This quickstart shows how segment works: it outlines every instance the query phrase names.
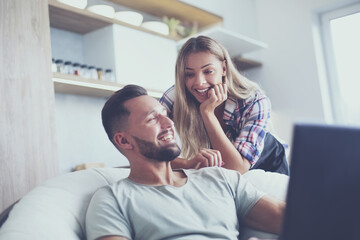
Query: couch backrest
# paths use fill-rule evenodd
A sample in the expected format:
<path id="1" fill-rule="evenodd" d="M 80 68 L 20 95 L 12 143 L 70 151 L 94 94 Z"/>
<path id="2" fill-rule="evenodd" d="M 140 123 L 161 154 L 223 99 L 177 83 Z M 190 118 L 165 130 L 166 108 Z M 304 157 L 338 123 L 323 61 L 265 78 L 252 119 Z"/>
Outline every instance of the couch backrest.
<path id="1" fill-rule="evenodd" d="M 97 189 L 107 184 L 110 184 L 128 176 L 130 169 L 118 168 L 99 168 L 79 171 L 65 174 L 49 180 L 38 186 L 21 199 L 14 207 L 10 213 L 8 219 L 0 229 L 0 240 L 47 240 L 51 239 L 68 240 L 73 240 L 86 239 L 85 230 L 85 217 L 87 208 L 93 194 Z M 265 172 L 262 170 L 252 170 L 244 175 L 251 183 L 261 190 L 270 195 L 281 200 L 285 200 L 287 190 L 288 176 L 276 173 Z M 240 228 L 240 235 L 239 239 L 246 240 L 251 236 L 255 236 L 261 238 L 274 238 L 277 236 L 244 227 Z"/>
<path id="2" fill-rule="evenodd" d="M 94 192 L 99 188 L 107 184 L 110 184 L 120 179 L 127 177 L 129 173 L 129 169 L 117 168 L 99 168 L 79 171 L 65 174 L 49 180 L 38 186 L 22 198 L 12 209 L 7 220 L 0 229 L 0 240 L 34 240 L 49 239 L 73 240 L 85 239 L 85 216 L 88 205 Z"/>

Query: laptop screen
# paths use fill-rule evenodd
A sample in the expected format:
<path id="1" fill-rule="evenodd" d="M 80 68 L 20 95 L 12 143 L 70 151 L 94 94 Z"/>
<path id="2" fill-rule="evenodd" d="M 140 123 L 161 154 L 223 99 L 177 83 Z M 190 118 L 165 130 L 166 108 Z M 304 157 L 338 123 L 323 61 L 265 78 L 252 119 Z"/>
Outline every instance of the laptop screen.
<path id="1" fill-rule="evenodd" d="M 287 204 L 283 224 L 283 229 L 279 239 L 283 240 L 327 240 L 360 239 L 360 128 L 352 127 L 306 124 L 296 124 L 294 130 L 291 157 L 289 186 L 287 198 Z"/>

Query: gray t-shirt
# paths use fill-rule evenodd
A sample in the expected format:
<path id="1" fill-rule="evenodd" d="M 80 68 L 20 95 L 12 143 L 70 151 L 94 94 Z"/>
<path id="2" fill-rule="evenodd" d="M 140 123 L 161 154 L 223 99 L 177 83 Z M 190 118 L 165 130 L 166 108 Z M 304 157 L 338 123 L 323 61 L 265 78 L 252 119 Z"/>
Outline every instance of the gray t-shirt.
<path id="1" fill-rule="evenodd" d="M 237 239 L 239 226 L 239 222 L 264 194 L 256 190 L 239 172 L 216 167 L 211 167 L 198 170 L 183 170 L 188 178 L 186 184 L 179 188 L 171 186 L 151 186 L 134 183 L 127 178 L 119 181 L 112 185 L 101 188 L 94 195 L 89 206 L 86 218 L 86 226 L 87 236 L 89 240 L 109 235 L 117 235 L 132 239 L 144 239 L 148 240 L 173 239 L 181 240 L 186 239 L 192 240 L 197 239 Z"/>

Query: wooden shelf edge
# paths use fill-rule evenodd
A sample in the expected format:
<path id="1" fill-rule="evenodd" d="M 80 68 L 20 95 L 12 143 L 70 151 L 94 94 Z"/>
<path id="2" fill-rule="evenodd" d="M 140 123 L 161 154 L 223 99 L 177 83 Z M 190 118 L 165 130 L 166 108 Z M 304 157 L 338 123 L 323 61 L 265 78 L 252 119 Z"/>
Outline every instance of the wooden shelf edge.
<path id="1" fill-rule="evenodd" d="M 262 66 L 262 63 L 257 61 L 252 60 L 243 58 L 241 57 L 237 57 L 232 59 L 235 65 L 238 70 L 242 71 Z"/>
<path id="2" fill-rule="evenodd" d="M 147 13 L 154 16 L 161 18 L 165 16 L 169 17 L 173 17 L 187 23 L 197 22 L 199 29 L 223 22 L 223 18 L 220 16 L 197 7 L 177 0 L 110 0 L 111 2 L 136 10 Z"/>
<path id="3" fill-rule="evenodd" d="M 78 76 L 58 73 L 53 73 L 53 79 L 55 92 L 60 93 L 79 95 L 94 97 L 107 98 L 111 96 L 115 91 L 119 90 L 125 86 L 124 84 L 99 80 L 89 79 L 82 78 Z M 147 89 L 149 95 L 159 99 L 162 96 L 163 92 L 156 90 L 151 89 Z"/>
<path id="4" fill-rule="evenodd" d="M 196 34 L 180 40 L 177 43 L 179 49 L 188 39 L 192 37 L 196 37 L 200 35 L 208 36 L 208 37 L 212 38 L 221 44 L 228 50 L 229 54 L 233 57 L 239 56 L 243 54 L 267 48 L 267 44 L 252 38 L 246 36 L 236 32 L 231 31 L 220 26 L 216 26 L 207 29 Z"/>
<path id="5" fill-rule="evenodd" d="M 74 32 L 81 34 L 85 34 L 94 30 L 96 30 L 109 25 L 112 24 L 112 19 L 96 14 L 86 10 L 76 8 L 62 3 L 54 0 L 48 0 L 50 26 L 53 27 Z"/>
<path id="6" fill-rule="evenodd" d="M 112 24 L 120 25 L 140 31 L 173 40 L 177 41 L 178 39 L 168 35 L 164 35 L 147 29 L 140 26 L 136 26 L 123 22 L 119 20 L 102 16 L 91 12 L 84 9 L 79 9 L 62 3 L 55 0 L 48 0 L 50 25 L 52 27 L 61 29 L 81 34 L 85 34 Z"/>

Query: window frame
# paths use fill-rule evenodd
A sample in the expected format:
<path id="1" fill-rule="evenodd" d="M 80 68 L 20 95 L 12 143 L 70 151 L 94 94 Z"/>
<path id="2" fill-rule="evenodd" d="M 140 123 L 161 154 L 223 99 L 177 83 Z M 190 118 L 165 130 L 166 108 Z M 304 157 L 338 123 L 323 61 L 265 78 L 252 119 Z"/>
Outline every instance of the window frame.
<path id="1" fill-rule="evenodd" d="M 322 48 L 323 64 L 324 69 L 324 73 L 326 80 L 326 87 L 324 86 L 323 93 L 326 97 L 325 102 L 326 100 L 330 103 L 327 107 L 328 112 L 327 120 L 330 122 L 342 123 L 344 120 L 342 114 L 341 115 L 340 92 L 338 91 L 339 87 L 339 82 L 335 59 L 335 55 L 333 46 L 332 41 L 330 21 L 342 17 L 360 12 L 360 3 L 358 2 L 338 7 L 319 14 L 318 16 L 320 36 Z"/>

